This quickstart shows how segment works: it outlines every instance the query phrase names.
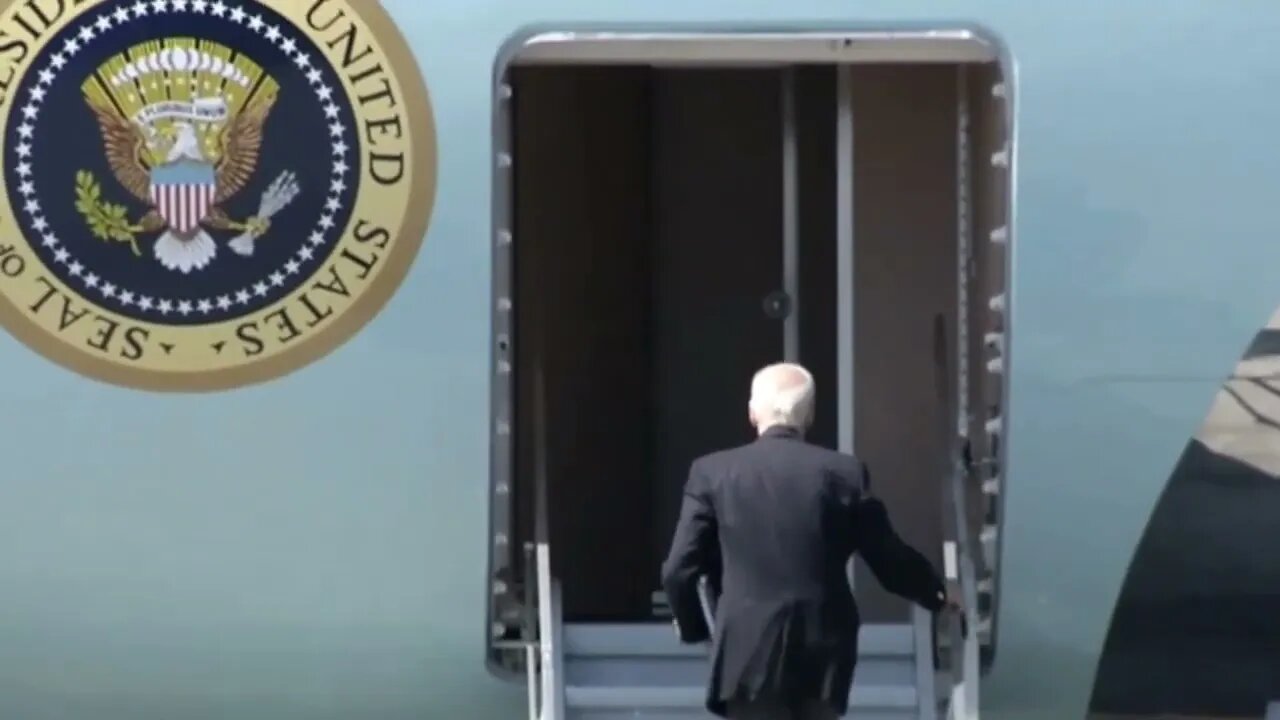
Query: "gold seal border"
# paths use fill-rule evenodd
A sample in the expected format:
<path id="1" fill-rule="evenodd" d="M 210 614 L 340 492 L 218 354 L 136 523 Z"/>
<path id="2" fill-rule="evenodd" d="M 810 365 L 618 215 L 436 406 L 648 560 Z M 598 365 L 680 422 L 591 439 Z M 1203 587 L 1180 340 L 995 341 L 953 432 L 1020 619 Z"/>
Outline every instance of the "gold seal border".
<path id="1" fill-rule="evenodd" d="M 398 291 L 420 252 L 434 211 L 438 170 L 438 135 L 426 82 L 404 36 L 378 0 L 345 0 L 341 5 L 366 25 L 386 57 L 399 84 L 410 131 L 410 158 L 413 168 L 405 211 L 379 275 L 333 321 L 300 339 L 298 343 L 264 359 L 230 367 L 189 372 L 148 370 L 103 360 L 73 347 L 49 332 L 8 299 L 0 299 L 0 325 L 23 344 L 53 363 L 87 377 L 128 388 L 165 392 L 208 392 L 233 389 L 275 380 L 313 364 L 338 349 L 372 321 Z M 22 0 L 0 0 L 0 13 L 5 13 Z M 262 5 L 278 10 L 270 0 L 257 0 Z"/>

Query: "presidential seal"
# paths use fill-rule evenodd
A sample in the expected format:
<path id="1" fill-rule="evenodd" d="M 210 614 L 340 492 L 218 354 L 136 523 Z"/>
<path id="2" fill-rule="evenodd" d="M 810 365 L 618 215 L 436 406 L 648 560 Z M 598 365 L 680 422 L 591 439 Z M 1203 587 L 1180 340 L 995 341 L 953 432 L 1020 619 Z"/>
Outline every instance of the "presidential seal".
<path id="1" fill-rule="evenodd" d="M 279 377 L 330 352 L 371 319 L 402 281 L 423 240 L 434 196 L 436 138 L 426 90 L 406 44 L 375 0 L 14 0 L 0 14 L 0 141 L 4 158 L 0 216 L 0 319 L 11 333 L 47 357 L 86 375 L 126 386 L 162 390 L 223 389 Z"/>

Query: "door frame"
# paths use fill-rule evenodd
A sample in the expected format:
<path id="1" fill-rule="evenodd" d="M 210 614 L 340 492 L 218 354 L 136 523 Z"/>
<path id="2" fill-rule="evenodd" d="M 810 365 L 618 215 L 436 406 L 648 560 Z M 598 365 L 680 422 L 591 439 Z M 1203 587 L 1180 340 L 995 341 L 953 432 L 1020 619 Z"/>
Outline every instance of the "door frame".
<path id="1" fill-rule="evenodd" d="M 510 679 L 522 679 L 523 654 L 501 643 L 511 617 L 522 624 L 532 615 L 519 588 L 503 580 L 521 549 L 512 537 L 514 464 L 513 293 L 514 265 L 511 88 L 507 81 L 509 69 L 516 65 L 559 64 L 649 64 L 659 66 L 768 66 L 806 64 L 842 65 L 877 62 L 999 63 L 1012 77 L 1013 55 L 996 34 L 977 24 L 904 23 L 817 28 L 731 28 L 713 25 L 659 26 L 548 26 L 523 28 L 504 42 L 497 53 L 492 81 L 491 223 L 490 496 L 486 630 L 486 665 L 493 674 Z M 838 239 L 850 262 L 840 264 L 839 309 L 850 321 L 841 323 L 840 362 L 840 448 L 852 450 L 853 430 L 853 204 L 838 202 Z M 799 349 L 796 308 L 801 292 L 797 274 L 798 235 L 795 231 L 796 206 L 792 201 L 784 230 L 784 288 L 793 298 L 783 331 L 788 356 Z M 838 176 L 839 197 L 852 198 L 853 121 L 850 109 L 837 137 L 847 142 L 848 177 Z M 784 173 L 794 158 L 794 146 L 789 158 L 784 149 Z M 785 197 L 796 199 L 794 177 Z"/>

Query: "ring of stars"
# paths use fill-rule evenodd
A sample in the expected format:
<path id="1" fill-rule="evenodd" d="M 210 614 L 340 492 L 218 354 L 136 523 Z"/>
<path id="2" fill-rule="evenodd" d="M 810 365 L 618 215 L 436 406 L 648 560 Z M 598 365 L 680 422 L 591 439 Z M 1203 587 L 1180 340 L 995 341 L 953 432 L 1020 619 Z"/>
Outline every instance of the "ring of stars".
<path id="1" fill-rule="evenodd" d="M 281 28 L 227 0 L 137 0 L 131 5 L 121 5 L 84 23 L 37 74 L 37 85 L 30 90 L 28 102 L 20 109 L 22 120 L 16 130 L 18 137 L 15 170 L 19 178 L 18 191 L 23 197 L 22 210 L 29 216 L 31 226 L 40 236 L 40 243 L 52 253 L 53 260 L 87 288 L 121 304 L 166 315 L 173 313 L 186 317 L 194 313 L 201 315 L 247 305 L 256 298 L 265 301 L 284 287 L 286 279 L 297 274 L 318 257 L 329 233 L 335 229 L 337 213 L 342 209 L 341 195 L 348 187 L 345 177 L 352 169 L 345 156 L 352 150 L 347 127 L 339 121 L 340 107 L 333 102 L 334 89 L 324 83 L 321 71 L 313 66 L 311 57 L 298 47 L 295 39 L 286 35 Z M 140 294 L 100 277 L 74 258 L 52 231 L 38 201 L 32 175 L 31 154 L 35 123 L 48 90 L 70 58 L 105 31 L 143 17 L 183 12 L 223 19 L 246 27 L 273 43 L 303 72 L 322 107 L 328 124 L 332 161 L 327 197 L 323 212 L 306 241 L 284 264 L 253 284 L 215 297 L 179 299 Z"/>

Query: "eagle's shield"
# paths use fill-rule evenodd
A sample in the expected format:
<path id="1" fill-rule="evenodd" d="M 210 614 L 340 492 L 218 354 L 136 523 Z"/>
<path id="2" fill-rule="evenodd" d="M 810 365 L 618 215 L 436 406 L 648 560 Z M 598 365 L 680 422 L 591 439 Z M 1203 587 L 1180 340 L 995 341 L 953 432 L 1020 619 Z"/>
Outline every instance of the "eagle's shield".
<path id="1" fill-rule="evenodd" d="M 159 214 L 178 235 L 187 235 L 196 230 L 211 208 L 216 196 L 216 174 L 212 163 L 184 160 L 159 166 L 151 170 L 150 185 L 150 197 Z"/>

